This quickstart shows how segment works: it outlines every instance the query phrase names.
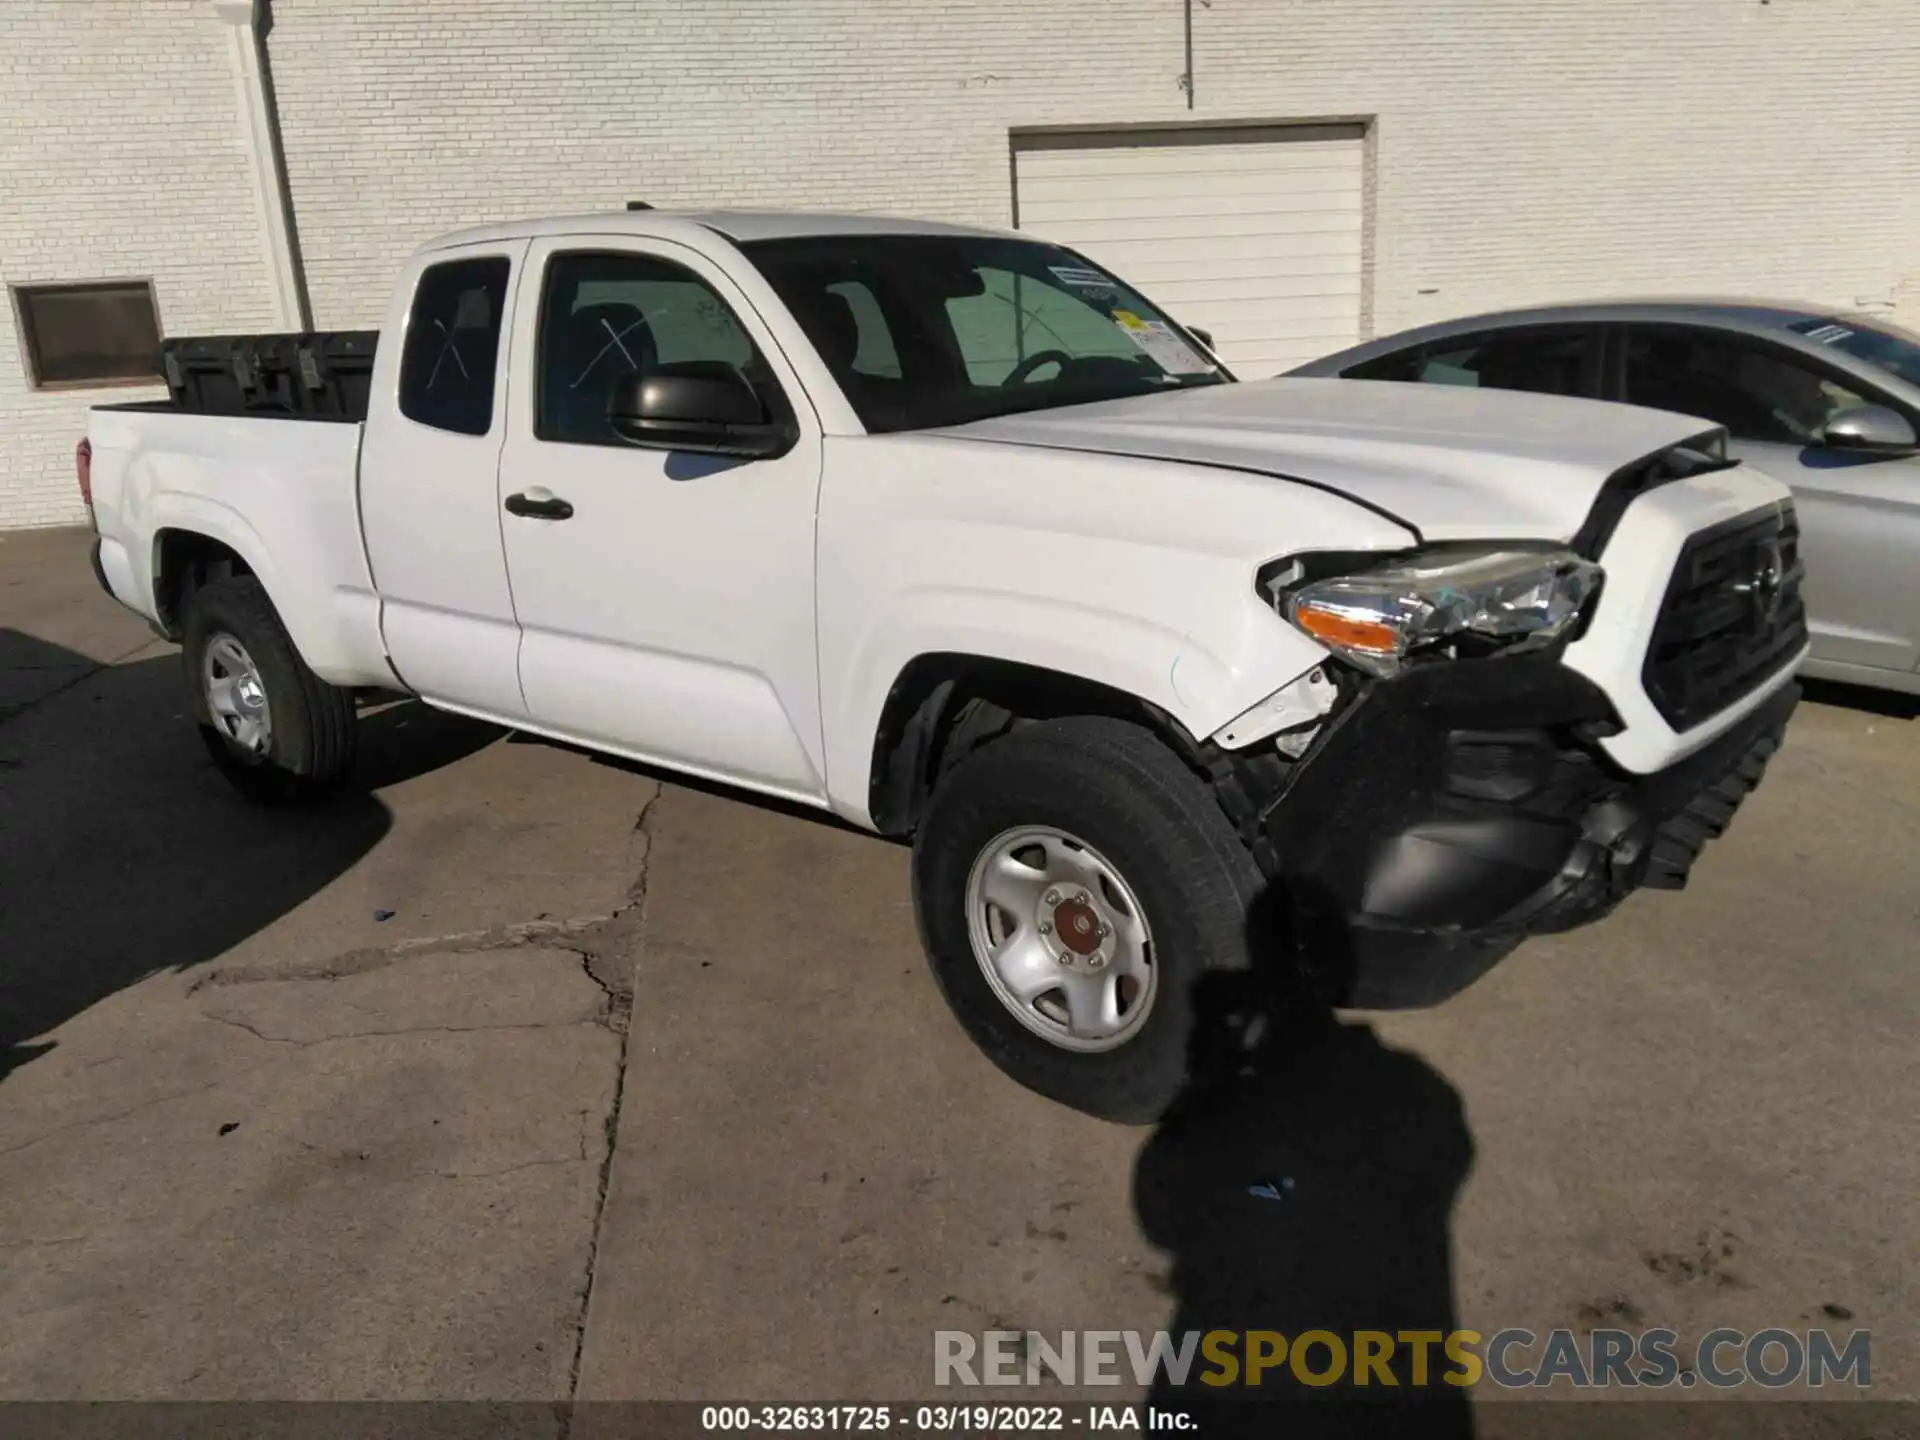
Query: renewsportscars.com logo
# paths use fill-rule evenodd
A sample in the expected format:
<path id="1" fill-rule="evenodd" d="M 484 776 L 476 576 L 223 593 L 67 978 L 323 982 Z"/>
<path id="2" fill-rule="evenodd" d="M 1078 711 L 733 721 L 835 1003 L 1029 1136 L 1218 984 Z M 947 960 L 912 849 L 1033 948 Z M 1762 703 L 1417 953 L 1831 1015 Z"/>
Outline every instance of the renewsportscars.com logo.
<path id="1" fill-rule="evenodd" d="M 934 1382 L 939 1386 L 1101 1385 L 1239 1387 L 1368 1388 L 1493 1385 L 1508 1389 L 1545 1388 L 1563 1383 L 1573 1388 L 1716 1388 L 1851 1385 L 1864 1389 L 1871 1384 L 1871 1331 L 1853 1330 L 1842 1339 L 1826 1329 L 1711 1330 L 1687 1350 L 1673 1328 L 1554 1330 L 1542 1336 L 1520 1327 L 1487 1334 L 1469 1330 L 1354 1331 L 1308 1330 L 1291 1336 L 1277 1331 L 1018 1331 L 934 1332 Z"/>

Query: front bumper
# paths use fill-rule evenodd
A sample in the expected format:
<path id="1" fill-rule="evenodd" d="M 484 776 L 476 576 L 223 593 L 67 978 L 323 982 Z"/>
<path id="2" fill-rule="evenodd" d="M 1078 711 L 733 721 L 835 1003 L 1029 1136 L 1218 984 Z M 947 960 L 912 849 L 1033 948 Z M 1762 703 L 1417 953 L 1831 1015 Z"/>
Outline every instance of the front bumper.
<path id="1" fill-rule="evenodd" d="M 1437 1003 L 1470 984 L 1529 935 L 1562 931 L 1599 919 L 1639 886 L 1680 888 L 1705 841 L 1719 834 L 1761 775 L 1799 698 L 1798 686 L 1787 682 L 1731 730 L 1694 755 L 1654 775 L 1632 776 L 1607 761 L 1594 741 L 1615 721 L 1607 698 L 1591 681 L 1550 657 L 1511 657 L 1440 665 L 1374 684 L 1334 717 L 1261 817 L 1262 837 L 1290 904 L 1298 962 L 1318 991 L 1335 1004 L 1399 1009 Z"/>

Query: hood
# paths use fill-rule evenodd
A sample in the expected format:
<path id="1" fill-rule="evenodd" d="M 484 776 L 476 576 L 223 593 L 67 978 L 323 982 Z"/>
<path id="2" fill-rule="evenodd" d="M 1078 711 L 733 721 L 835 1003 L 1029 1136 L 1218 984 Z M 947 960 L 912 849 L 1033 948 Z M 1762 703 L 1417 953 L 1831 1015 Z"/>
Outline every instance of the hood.
<path id="1" fill-rule="evenodd" d="M 1716 429 L 1709 422 L 1665 412 L 1564 397 L 1448 386 L 1311 378 L 1286 378 L 1215 386 L 1025 413 L 936 431 L 954 438 L 1210 465 L 1298 480 L 1348 497 L 1412 528 L 1425 540 L 1572 539 L 1610 475 L 1636 461 Z"/>

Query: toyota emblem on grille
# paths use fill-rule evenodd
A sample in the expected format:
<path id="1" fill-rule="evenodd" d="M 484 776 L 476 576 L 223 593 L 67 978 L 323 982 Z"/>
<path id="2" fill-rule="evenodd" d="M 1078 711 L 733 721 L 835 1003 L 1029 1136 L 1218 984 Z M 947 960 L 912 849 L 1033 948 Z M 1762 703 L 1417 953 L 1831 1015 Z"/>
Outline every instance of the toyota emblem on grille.
<path id="1" fill-rule="evenodd" d="M 1784 597 L 1785 561 L 1778 537 L 1770 537 L 1755 545 L 1751 553 L 1751 569 L 1745 578 L 1731 582 L 1730 588 L 1748 600 L 1750 625 L 1755 634 L 1763 634 L 1772 629 L 1777 619 Z"/>

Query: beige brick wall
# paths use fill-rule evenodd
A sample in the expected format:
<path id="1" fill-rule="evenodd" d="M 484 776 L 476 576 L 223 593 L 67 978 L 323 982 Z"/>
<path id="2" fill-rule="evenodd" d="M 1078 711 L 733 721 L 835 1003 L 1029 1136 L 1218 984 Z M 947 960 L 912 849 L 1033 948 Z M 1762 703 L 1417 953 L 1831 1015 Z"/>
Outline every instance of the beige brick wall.
<path id="1" fill-rule="evenodd" d="M 163 328 L 176 334 L 270 327 L 274 315 L 241 138 L 225 28 L 196 0 L 0 0 L 0 285 L 151 277 Z M 84 522 L 71 455 L 90 404 L 163 395 L 162 389 L 32 391 L 10 303 L 0 305 L 0 528 Z"/>
<path id="2" fill-rule="evenodd" d="M 1637 292 L 1766 293 L 1844 306 L 1896 303 L 1920 313 L 1920 3 L 1894 0 L 1195 0 L 1196 107 L 1184 104 L 1181 0 L 277 0 L 270 47 L 316 324 L 375 325 L 401 257 L 435 230 L 516 215 L 611 208 L 638 196 L 657 203 L 848 207 L 1006 224 L 1010 217 L 1009 126 L 1370 116 L 1375 122 L 1371 314 L 1378 332 L 1496 305 Z M 35 216 L 0 213 L 0 272 L 13 279 L 21 230 L 68 269 L 170 271 L 161 297 L 169 329 L 246 328 L 271 312 L 253 233 L 219 28 L 181 4 L 74 1 L 127 25 L 90 24 L 58 81 L 36 60 L 0 105 L 22 110 L 37 138 L 7 141 L 9 183 L 39 155 L 59 155 L 56 173 L 34 174 Z M 0 445 L 0 522 L 51 466 L 65 479 L 72 428 L 55 425 L 59 455 L 36 430 Z M 110 135 L 141 200 L 124 208 L 73 195 L 58 171 L 85 173 Z M 7 64 L 50 43 L 49 0 L 8 0 Z M 116 74 L 125 86 L 107 109 L 72 120 L 71 85 Z M 18 374 L 0 375 L 0 419 L 13 423 Z M 22 518 L 49 515 L 53 501 L 29 500 Z M 132 81 L 157 70 L 163 88 L 143 92 Z"/>

